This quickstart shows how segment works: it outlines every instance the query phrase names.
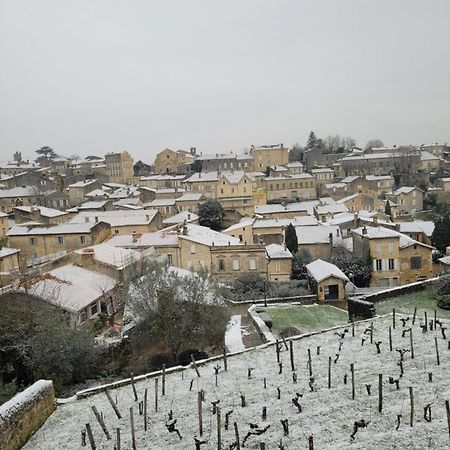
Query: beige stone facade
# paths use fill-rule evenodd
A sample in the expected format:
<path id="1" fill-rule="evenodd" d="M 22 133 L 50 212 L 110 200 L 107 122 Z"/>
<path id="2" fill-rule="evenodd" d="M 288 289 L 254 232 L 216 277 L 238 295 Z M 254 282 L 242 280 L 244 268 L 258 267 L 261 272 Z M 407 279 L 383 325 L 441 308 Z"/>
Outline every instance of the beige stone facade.
<path id="1" fill-rule="evenodd" d="M 19 258 L 20 251 L 21 250 L 7 247 L 2 247 L 4 248 L 0 248 L 0 287 L 8 285 L 15 279 L 16 279 L 20 269 Z"/>
<path id="2" fill-rule="evenodd" d="M 290 176 L 276 177 L 268 177 L 263 181 L 266 188 L 267 196 L 267 200 L 285 199 L 295 201 L 298 199 L 305 200 L 313 199 L 317 198 L 316 181 L 312 175 L 305 173 L 301 174 L 295 174 Z"/>
<path id="3" fill-rule="evenodd" d="M 402 215 L 414 213 L 414 212 L 423 210 L 423 203 L 424 193 L 419 188 L 413 187 L 402 187 L 392 193 L 386 193 L 386 199 L 398 205 L 398 214 Z"/>
<path id="4" fill-rule="evenodd" d="M 110 182 L 126 184 L 132 183 L 134 175 L 134 170 L 133 165 L 134 161 L 130 154 L 126 151 L 119 153 L 109 153 L 105 155 L 105 159 L 106 173 L 108 176 Z"/>
<path id="5" fill-rule="evenodd" d="M 154 165 L 156 173 L 166 173 L 168 174 L 177 172 L 178 167 L 189 164 L 193 163 L 195 159 L 195 154 L 189 153 L 181 150 L 175 151 L 167 148 L 158 153 L 155 159 Z"/>
<path id="6" fill-rule="evenodd" d="M 269 167 L 277 165 L 284 165 L 288 164 L 289 160 L 289 149 L 284 147 L 282 143 L 278 145 L 256 147 L 252 146 L 250 153 L 252 155 L 254 163 L 253 164 L 255 171 L 265 171 Z"/>

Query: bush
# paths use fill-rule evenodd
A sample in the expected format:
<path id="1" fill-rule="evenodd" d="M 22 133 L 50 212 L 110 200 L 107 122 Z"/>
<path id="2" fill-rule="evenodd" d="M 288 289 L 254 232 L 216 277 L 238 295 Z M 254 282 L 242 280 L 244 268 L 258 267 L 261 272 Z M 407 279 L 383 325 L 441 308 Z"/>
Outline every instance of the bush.
<path id="1" fill-rule="evenodd" d="M 437 300 L 437 305 L 438 307 L 443 309 L 450 310 L 450 295 L 441 295 Z"/>

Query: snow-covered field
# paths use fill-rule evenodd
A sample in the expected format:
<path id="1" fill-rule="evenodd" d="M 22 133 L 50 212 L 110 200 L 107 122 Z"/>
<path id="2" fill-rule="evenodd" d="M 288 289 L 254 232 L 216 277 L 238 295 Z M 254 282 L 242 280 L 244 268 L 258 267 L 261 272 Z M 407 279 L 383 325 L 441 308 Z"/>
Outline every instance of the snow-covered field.
<path id="1" fill-rule="evenodd" d="M 260 442 L 266 442 L 266 449 L 308 449 L 308 437 L 313 436 L 314 449 L 448 449 L 450 441 L 444 400 L 450 400 L 450 350 L 439 329 L 422 333 L 418 319 L 413 327 L 414 359 L 408 351 L 403 361 L 404 375 L 400 378 L 400 354 L 395 349 L 410 349 L 410 337 L 408 331 L 403 338 L 401 333 L 411 326 L 411 318 L 404 329 L 397 315 L 396 329 L 392 331 L 393 351 L 389 351 L 388 328 L 392 323 L 390 315 L 373 320 L 373 344 L 369 336 L 370 321 L 356 323 L 354 338 L 351 325 L 307 337 L 293 340 L 295 371 L 298 382 L 293 381 L 289 351 L 283 346 L 281 352 L 282 374 L 277 363 L 275 345 L 268 345 L 228 358 L 228 371 L 224 372 L 222 360 L 216 386 L 215 371 L 216 361 L 199 367 L 200 378 L 192 368 L 166 376 L 166 395 L 161 397 L 161 376 L 159 380 L 158 412 L 155 412 L 155 379 L 149 379 L 136 383 L 138 398 L 136 403 L 131 385 L 111 391 L 123 418 L 118 420 L 104 393 L 60 406 L 24 448 L 29 449 L 81 449 L 81 432 L 87 422 L 91 425 L 97 449 L 113 449 L 116 430 L 120 426 L 122 449 L 131 449 L 130 407 L 133 407 L 136 433 L 136 448 L 141 449 L 195 449 L 194 437 L 198 437 L 198 391 L 204 390 L 202 440 L 207 441 L 200 450 L 217 449 L 217 415 L 212 413 L 212 403 L 217 401 L 220 408 L 222 450 L 232 449 L 235 438 L 233 422 L 237 423 L 242 448 L 260 449 Z M 144 390 L 148 388 L 148 429 L 144 432 L 144 418 L 139 413 L 138 403 L 144 399 Z M 91 409 L 94 404 L 102 415 L 113 439 L 107 440 Z M 378 412 L 378 375 L 383 374 L 383 412 Z M 166 427 L 170 410 L 182 439 Z M 410 427 L 410 394 L 409 387 L 413 387 L 414 401 L 413 427 Z M 355 399 L 352 400 L 350 364 L 355 364 Z M 362 420 L 368 423 L 367 427 L 360 428 L 352 440 L 354 422 Z M 242 442 L 248 431 L 267 429 L 263 434 L 250 436 L 243 447 Z M 309 381 L 308 348 L 311 352 L 313 381 Z M 288 419 L 289 435 L 285 437 L 280 420 Z M 431 404 L 431 421 L 424 420 L 424 408 Z M 329 357 L 331 357 L 331 389 L 327 388 Z M 439 347 L 440 365 L 436 361 L 435 336 Z M 389 377 L 399 381 L 399 390 L 389 382 Z M 268 411 L 266 420 L 262 419 L 263 406 Z M 245 407 L 241 406 L 241 395 L 245 396 Z M 382 342 L 378 354 L 375 342 Z M 301 410 L 293 404 L 292 399 L 297 400 Z M 371 385 L 371 396 L 367 391 L 366 385 Z M 338 335 L 348 329 L 343 338 Z M 253 369 L 248 379 L 248 368 Z M 229 424 L 225 430 L 226 416 Z M 250 429 L 250 423 L 258 426 Z M 90 448 L 88 439 L 85 448 Z"/>

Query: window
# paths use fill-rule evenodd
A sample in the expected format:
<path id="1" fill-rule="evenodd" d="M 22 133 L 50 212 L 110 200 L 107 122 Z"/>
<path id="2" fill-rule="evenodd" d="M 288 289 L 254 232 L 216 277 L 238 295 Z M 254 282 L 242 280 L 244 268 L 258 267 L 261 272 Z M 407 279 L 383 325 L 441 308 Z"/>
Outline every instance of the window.
<path id="1" fill-rule="evenodd" d="M 59 245 L 63 245 L 64 243 L 64 237 L 62 236 L 58 236 L 57 238 L 57 242 Z"/>
<path id="2" fill-rule="evenodd" d="M 393 251 L 394 247 L 393 243 L 388 243 L 388 250 L 391 254 Z"/>
<path id="3" fill-rule="evenodd" d="M 169 265 L 172 266 L 173 264 L 173 255 L 171 254 L 167 254 L 167 260 Z"/>
<path id="4" fill-rule="evenodd" d="M 196 253 L 196 249 L 195 244 L 191 244 L 190 251 L 191 254 L 195 254 Z"/>
<path id="5" fill-rule="evenodd" d="M 256 270 L 256 259 L 250 259 L 249 262 L 249 269 L 252 270 Z"/>
<path id="6" fill-rule="evenodd" d="M 80 236 L 80 242 L 81 244 L 85 244 L 86 240 L 85 236 Z"/>
<path id="7" fill-rule="evenodd" d="M 165 212 L 168 213 L 170 213 L 170 206 L 166 206 L 165 208 Z"/>
<path id="8" fill-rule="evenodd" d="M 381 271 L 382 269 L 382 260 L 380 259 L 376 259 L 376 269 L 377 271 Z"/>
<path id="9" fill-rule="evenodd" d="M 395 260 L 392 258 L 391 257 L 388 261 L 388 269 L 390 270 L 394 270 L 395 266 Z"/>
<path id="10" fill-rule="evenodd" d="M 218 262 L 218 266 L 219 270 L 223 271 L 224 269 L 225 271 L 225 259 L 219 259 Z"/>
<path id="11" fill-rule="evenodd" d="M 422 268 L 421 257 L 422 256 L 414 256 L 410 258 L 410 265 L 411 269 L 418 269 Z"/>
<path id="12" fill-rule="evenodd" d="M 31 246 L 36 246 L 37 244 L 37 238 L 35 237 L 30 237 L 29 241 Z"/>
<path id="13" fill-rule="evenodd" d="M 233 270 L 238 271 L 240 267 L 240 263 L 239 259 L 233 259 Z"/>
<path id="14" fill-rule="evenodd" d="M 115 229 L 114 232 L 115 234 L 119 234 L 119 230 L 117 229 Z"/>
<path id="15" fill-rule="evenodd" d="M 91 316 L 96 315 L 98 311 L 98 306 L 96 301 L 94 304 L 92 304 L 90 308 L 91 312 Z"/>

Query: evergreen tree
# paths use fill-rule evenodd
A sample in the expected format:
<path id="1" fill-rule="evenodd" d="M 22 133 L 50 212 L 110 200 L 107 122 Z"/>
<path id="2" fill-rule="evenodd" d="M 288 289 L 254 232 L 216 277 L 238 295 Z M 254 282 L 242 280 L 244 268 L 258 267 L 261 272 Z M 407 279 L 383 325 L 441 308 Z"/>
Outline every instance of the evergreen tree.
<path id="1" fill-rule="evenodd" d="M 45 146 L 35 151 L 39 155 L 36 159 L 36 162 L 41 165 L 49 166 L 50 165 L 50 161 L 58 157 L 58 156 L 51 147 L 47 146 Z"/>
<path id="2" fill-rule="evenodd" d="M 200 225 L 208 227 L 216 231 L 220 231 L 223 227 L 224 211 L 222 205 L 218 201 L 214 200 L 207 200 L 199 206 L 199 221 Z"/>
<path id="3" fill-rule="evenodd" d="M 309 135 L 309 136 L 306 147 L 307 149 L 311 149 L 315 147 L 317 142 L 317 139 L 315 134 L 312 130 Z"/>
<path id="4" fill-rule="evenodd" d="M 285 242 L 286 246 L 292 254 L 295 254 L 298 250 L 298 241 L 295 228 L 291 223 L 286 227 L 285 232 Z"/>
<path id="5" fill-rule="evenodd" d="M 445 254 L 446 247 L 450 246 L 450 217 L 449 212 L 443 216 L 437 217 L 434 222 L 435 223 L 435 227 L 431 237 L 432 245 L 436 247 L 440 251 Z"/>
<path id="6" fill-rule="evenodd" d="M 390 202 L 388 199 L 385 204 L 385 214 L 392 218 L 392 212 Z"/>

